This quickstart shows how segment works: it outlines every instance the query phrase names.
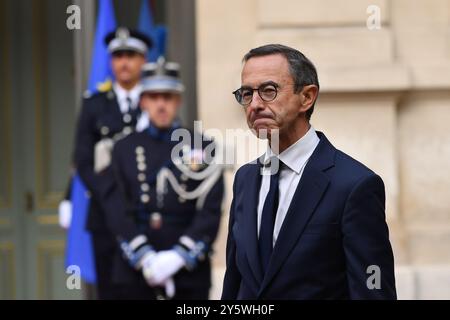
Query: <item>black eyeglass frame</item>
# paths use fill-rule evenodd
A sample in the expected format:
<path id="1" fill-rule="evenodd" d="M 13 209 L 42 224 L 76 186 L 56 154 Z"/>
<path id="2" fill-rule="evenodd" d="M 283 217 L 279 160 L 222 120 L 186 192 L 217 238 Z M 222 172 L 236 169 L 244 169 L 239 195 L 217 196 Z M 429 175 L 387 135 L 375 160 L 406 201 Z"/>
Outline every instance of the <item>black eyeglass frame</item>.
<path id="1" fill-rule="evenodd" d="M 253 101 L 254 91 L 258 91 L 258 94 L 261 99 L 266 102 L 270 102 L 274 100 L 275 100 L 278 95 L 278 92 L 280 88 L 280 85 L 272 81 L 267 82 L 263 83 L 258 87 L 256 88 L 246 87 L 241 87 L 232 92 L 232 93 L 235 97 L 238 103 L 245 107 L 249 105 Z M 269 99 L 265 99 L 262 95 L 262 91 L 269 86 L 272 86 L 275 90 L 275 94 L 273 98 Z M 241 93 L 243 89 L 252 91 L 252 95 L 250 101 L 247 103 L 242 103 L 242 95 Z"/>

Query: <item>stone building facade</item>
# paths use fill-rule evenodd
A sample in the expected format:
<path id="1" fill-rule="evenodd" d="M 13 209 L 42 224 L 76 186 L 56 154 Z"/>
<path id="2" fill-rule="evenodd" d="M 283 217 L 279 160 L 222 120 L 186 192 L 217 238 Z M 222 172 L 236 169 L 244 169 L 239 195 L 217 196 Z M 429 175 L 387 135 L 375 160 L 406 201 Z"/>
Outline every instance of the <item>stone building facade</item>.
<path id="1" fill-rule="evenodd" d="M 240 85 L 241 58 L 249 49 L 266 43 L 281 43 L 297 48 L 314 62 L 318 70 L 321 91 L 311 122 L 315 129 L 325 132 L 335 146 L 362 162 L 382 176 L 386 187 L 388 223 L 395 256 L 398 294 L 400 299 L 450 299 L 450 14 L 450 0 L 277 0 L 232 0 L 224 1 L 196 0 L 197 77 L 198 117 L 206 128 L 217 128 L 223 131 L 232 128 L 246 129 L 244 113 L 230 93 Z M 227 197 L 221 231 L 216 247 L 214 298 L 219 296 L 225 263 L 224 258 L 229 206 L 232 194 L 231 186 L 237 165 L 227 171 Z M 379 14 L 380 28 L 372 28 L 374 19 Z"/>

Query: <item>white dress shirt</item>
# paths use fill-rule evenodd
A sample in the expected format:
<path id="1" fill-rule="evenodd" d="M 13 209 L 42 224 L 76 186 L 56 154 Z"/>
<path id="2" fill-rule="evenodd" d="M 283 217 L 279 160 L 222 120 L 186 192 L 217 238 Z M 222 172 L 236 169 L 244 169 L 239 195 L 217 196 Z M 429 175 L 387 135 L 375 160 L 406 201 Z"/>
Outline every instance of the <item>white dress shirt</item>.
<path id="1" fill-rule="evenodd" d="M 311 126 L 307 133 L 301 138 L 278 155 L 279 160 L 283 163 L 279 178 L 279 198 L 273 234 L 273 245 L 275 245 L 277 238 L 293 197 L 298 185 L 307 162 L 318 144 L 320 140 L 313 127 Z M 259 199 L 257 211 L 258 238 L 261 222 L 262 212 L 265 200 L 270 188 L 270 167 L 266 167 L 262 169 L 264 172 L 259 193 Z M 275 155 L 269 145 L 264 156 L 264 163 L 268 163 L 269 159 Z"/>
<path id="2" fill-rule="evenodd" d="M 139 84 L 138 84 L 129 91 L 128 91 L 123 88 L 116 82 L 113 85 L 114 92 L 115 92 L 120 109 L 122 113 L 126 113 L 130 111 L 129 108 L 129 101 L 128 103 L 127 98 L 131 98 L 131 108 L 134 109 L 139 106 L 139 101 L 142 88 L 143 87 Z"/>
<path id="3" fill-rule="evenodd" d="M 123 88 L 116 82 L 113 85 L 114 92 L 116 93 L 117 100 L 122 114 L 127 113 L 129 108 L 129 103 L 126 98 L 131 98 L 131 105 L 132 109 L 138 108 L 140 99 L 140 95 L 142 91 L 142 85 L 140 84 L 136 85 L 132 90 L 128 91 Z M 137 121 L 136 127 L 136 131 L 140 132 L 146 129 L 149 125 L 149 116 L 147 112 L 143 111 L 140 115 Z"/>

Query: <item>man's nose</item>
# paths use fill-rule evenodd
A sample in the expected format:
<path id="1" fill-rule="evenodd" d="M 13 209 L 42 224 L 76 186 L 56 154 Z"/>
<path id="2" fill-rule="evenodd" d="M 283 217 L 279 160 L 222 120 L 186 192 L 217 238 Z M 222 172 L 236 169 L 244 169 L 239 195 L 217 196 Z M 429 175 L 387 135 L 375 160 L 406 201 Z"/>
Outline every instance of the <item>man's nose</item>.
<path id="1" fill-rule="evenodd" d="M 258 90 L 254 90 L 253 92 L 252 99 L 249 105 L 248 104 L 248 108 L 254 110 L 252 111 L 256 111 L 263 110 L 265 107 L 264 102 L 259 95 Z"/>

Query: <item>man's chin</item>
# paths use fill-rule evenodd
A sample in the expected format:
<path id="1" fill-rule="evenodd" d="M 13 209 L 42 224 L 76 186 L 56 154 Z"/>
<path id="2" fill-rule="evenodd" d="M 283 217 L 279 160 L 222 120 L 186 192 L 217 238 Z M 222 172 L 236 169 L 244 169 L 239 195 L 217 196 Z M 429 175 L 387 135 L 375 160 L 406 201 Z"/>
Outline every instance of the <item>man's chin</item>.
<path id="1" fill-rule="evenodd" d="M 153 121 L 154 126 L 159 129 L 163 130 L 171 128 L 171 123 L 167 121 L 163 121 L 157 122 L 159 121 Z"/>
<path id="2" fill-rule="evenodd" d="M 125 83 L 129 83 L 133 82 L 133 78 L 127 73 L 128 74 L 120 75 L 117 77 L 116 78 L 118 82 Z"/>
<path id="3" fill-rule="evenodd" d="M 252 132 L 260 139 L 268 139 L 271 135 L 276 133 L 277 131 L 278 133 L 278 129 L 268 127 L 264 126 L 257 126 L 252 128 Z"/>

